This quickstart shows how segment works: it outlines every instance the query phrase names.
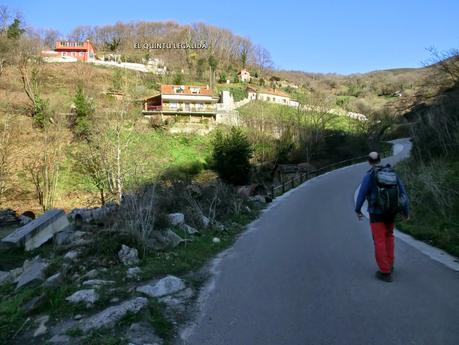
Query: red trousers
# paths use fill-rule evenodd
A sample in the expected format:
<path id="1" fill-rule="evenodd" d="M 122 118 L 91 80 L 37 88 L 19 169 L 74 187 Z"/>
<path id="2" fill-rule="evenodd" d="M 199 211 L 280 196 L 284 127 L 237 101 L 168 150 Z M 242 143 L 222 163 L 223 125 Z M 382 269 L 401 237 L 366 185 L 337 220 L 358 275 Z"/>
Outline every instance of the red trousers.
<path id="1" fill-rule="evenodd" d="M 370 223 L 374 242 L 375 251 L 375 255 L 376 261 L 380 271 L 384 273 L 390 273 L 394 262 L 394 237 L 393 233 L 394 227 L 394 223 L 374 222 L 376 223 Z"/>

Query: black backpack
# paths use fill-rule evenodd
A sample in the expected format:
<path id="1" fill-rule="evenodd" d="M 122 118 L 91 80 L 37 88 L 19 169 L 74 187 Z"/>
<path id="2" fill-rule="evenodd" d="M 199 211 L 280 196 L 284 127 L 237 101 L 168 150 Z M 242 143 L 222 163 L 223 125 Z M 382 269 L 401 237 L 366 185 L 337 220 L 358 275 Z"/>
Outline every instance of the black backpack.
<path id="1" fill-rule="evenodd" d="M 375 206 L 385 215 L 394 215 L 401 211 L 402 206 L 402 202 L 398 182 L 398 178 L 396 173 L 392 167 L 388 163 L 385 167 L 379 166 L 375 167 L 373 171 L 373 177 L 374 183 L 376 187 L 377 193 L 375 201 Z"/>

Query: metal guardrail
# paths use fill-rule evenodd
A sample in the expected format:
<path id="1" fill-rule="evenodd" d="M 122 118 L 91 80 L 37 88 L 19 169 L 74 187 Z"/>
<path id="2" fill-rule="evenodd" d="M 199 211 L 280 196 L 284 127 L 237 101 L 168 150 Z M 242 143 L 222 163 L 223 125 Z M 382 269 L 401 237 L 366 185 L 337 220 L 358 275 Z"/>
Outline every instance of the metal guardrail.
<path id="1" fill-rule="evenodd" d="M 271 187 L 270 195 L 272 199 L 283 194 L 287 191 L 294 188 L 299 185 L 312 178 L 333 170 L 350 165 L 362 162 L 368 159 L 368 155 L 356 157 L 331 164 L 315 170 L 304 172 L 300 172 L 299 175 L 292 178 L 286 181 L 283 181 L 280 185 Z M 392 155 L 392 151 L 387 151 L 380 153 L 381 158 L 385 158 Z"/>

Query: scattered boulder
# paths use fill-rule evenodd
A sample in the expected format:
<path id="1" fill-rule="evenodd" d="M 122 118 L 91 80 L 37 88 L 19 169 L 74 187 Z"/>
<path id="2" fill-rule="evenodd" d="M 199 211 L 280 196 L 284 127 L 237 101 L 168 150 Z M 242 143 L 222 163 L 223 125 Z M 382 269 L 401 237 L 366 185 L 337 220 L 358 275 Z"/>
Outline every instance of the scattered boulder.
<path id="1" fill-rule="evenodd" d="M 181 227 L 187 234 L 192 235 L 200 235 L 200 232 L 196 229 L 186 224 L 184 224 Z"/>
<path id="2" fill-rule="evenodd" d="M 115 306 L 112 306 L 96 314 L 85 320 L 81 322 L 80 328 L 82 331 L 87 332 L 96 329 L 104 328 L 113 326 L 127 314 L 131 313 L 135 314 L 147 306 L 148 302 L 146 298 L 142 297 L 138 297 L 127 301 Z"/>
<path id="3" fill-rule="evenodd" d="M 98 275 L 98 271 L 97 269 L 93 269 L 89 271 L 83 276 L 83 277 L 87 279 L 93 279 L 97 277 Z"/>
<path id="4" fill-rule="evenodd" d="M 7 282 L 11 281 L 11 279 L 12 277 L 10 272 L 6 271 L 0 271 L 0 286 L 7 283 Z"/>
<path id="5" fill-rule="evenodd" d="M 171 230 L 169 229 L 166 231 L 164 235 L 167 243 L 169 247 L 174 248 L 184 241 L 181 237 Z"/>
<path id="6" fill-rule="evenodd" d="M 201 215 L 201 222 L 204 228 L 208 228 L 210 224 L 210 222 L 209 218 L 203 215 Z"/>
<path id="7" fill-rule="evenodd" d="M 23 287 L 29 286 L 33 286 L 37 285 L 41 283 L 45 280 L 45 271 L 49 264 L 46 260 L 42 260 L 38 255 L 37 257 L 30 261 L 26 260 L 23 266 L 23 272 L 17 277 L 15 281 L 17 284 L 16 289 Z"/>
<path id="8" fill-rule="evenodd" d="M 23 267 L 19 267 L 14 269 L 13 269 L 9 271 L 10 275 L 12 280 L 16 280 L 23 272 L 24 271 Z"/>
<path id="9" fill-rule="evenodd" d="M 171 275 L 169 275 L 155 283 L 142 286 L 137 288 L 136 290 L 145 294 L 150 297 L 160 297 L 172 294 L 182 290 L 186 288 L 185 284 L 182 279 Z"/>
<path id="10" fill-rule="evenodd" d="M 184 312 L 185 310 L 185 305 L 189 299 L 190 300 L 193 297 L 194 293 L 192 289 L 191 288 L 187 288 L 183 290 L 176 293 L 175 294 L 166 296 L 159 298 L 159 301 L 166 304 L 168 307 L 173 309 L 179 312 Z"/>
<path id="11" fill-rule="evenodd" d="M 174 226 L 183 224 L 185 220 L 184 215 L 183 213 L 172 213 L 168 215 L 168 217 L 170 224 Z"/>
<path id="12" fill-rule="evenodd" d="M 39 323 L 39 325 L 37 329 L 34 332 L 33 336 L 36 337 L 43 335 L 47 333 L 47 329 L 46 324 L 49 320 L 49 316 L 45 315 L 37 319 L 37 323 Z"/>
<path id="13" fill-rule="evenodd" d="M 84 289 L 76 292 L 70 296 L 66 298 L 67 301 L 71 303 L 78 303 L 82 302 L 88 304 L 93 304 L 97 301 L 99 297 L 95 290 L 96 289 Z"/>
<path id="14" fill-rule="evenodd" d="M 141 272 L 141 270 L 140 268 L 136 266 L 137 267 L 132 267 L 127 270 L 127 278 L 130 279 L 134 279 L 138 278 Z"/>
<path id="15" fill-rule="evenodd" d="M 264 196 L 260 195 L 256 195 L 249 198 L 249 200 L 253 202 L 264 203 L 266 203 L 266 200 Z"/>
<path id="16" fill-rule="evenodd" d="M 62 281 L 62 274 L 61 272 L 57 272 L 57 273 L 48 278 L 44 283 L 43 286 L 48 288 L 58 286 Z"/>
<path id="17" fill-rule="evenodd" d="M 53 240 L 55 245 L 60 246 L 68 245 L 72 243 L 74 239 L 74 236 L 75 232 L 72 227 L 68 227 L 62 231 L 55 234 Z"/>
<path id="18" fill-rule="evenodd" d="M 129 328 L 126 334 L 126 338 L 130 344 L 141 345 L 149 344 L 152 345 L 158 345 L 163 344 L 162 339 L 157 336 L 154 331 L 152 327 L 147 323 L 143 322 L 133 323 Z"/>
<path id="19" fill-rule="evenodd" d="M 152 231 L 151 238 L 147 240 L 147 246 L 152 249 L 157 250 L 161 250 L 167 248 L 174 248 L 184 241 L 181 237 L 171 230 L 167 229 L 166 231 Z"/>
<path id="20" fill-rule="evenodd" d="M 138 254 L 138 250 L 134 248 L 131 248 L 123 244 L 122 247 L 118 253 L 118 256 L 120 260 L 124 265 L 128 266 L 137 264 L 139 261 Z"/>
<path id="21" fill-rule="evenodd" d="M 221 242 L 221 241 L 218 237 L 214 237 L 212 240 L 213 243 L 217 244 Z"/>
<path id="22" fill-rule="evenodd" d="M 92 286 L 97 287 L 105 285 L 112 285 L 116 283 L 114 281 L 97 279 L 92 279 L 94 280 L 88 280 L 83 282 L 82 285 L 85 286 Z"/>
<path id="23" fill-rule="evenodd" d="M 78 260 L 77 259 L 79 255 L 78 251 L 74 250 L 67 252 L 64 256 L 64 261 L 70 262 L 74 262 Z"/>

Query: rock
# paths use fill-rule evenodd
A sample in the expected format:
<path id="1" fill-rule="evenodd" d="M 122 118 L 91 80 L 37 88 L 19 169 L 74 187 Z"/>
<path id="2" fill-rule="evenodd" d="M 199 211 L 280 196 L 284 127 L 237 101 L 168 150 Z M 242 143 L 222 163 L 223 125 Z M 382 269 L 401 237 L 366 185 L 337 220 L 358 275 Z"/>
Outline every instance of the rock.
<path id="1" fill-rule="evenodd" d="M 213 243 L 217 244 L 221 242 L 221 241 L 218 237 L 214 237 L 212 240 Z"/>
<path id="2" fill-rule="evenodd" d="M 117 303 L 121 300 L 117 297 L 114 297 L 110 299 L 110 303 Z"/>
<path id="3" fill-rule="evenodd" d="M 74 250 L 67 252 L 64 256 L 64 261 L 70 262 L 74 262 L 78 260 L 77 259 L 79 255 L 78 251 Z"/>
<path id="4" fill-rule="evenodd" d="M 97 301 L 99 297 L 95 290 L 96 289 L 84 289 L 76 292 L 70 296 L 66 298 L 67 301 L 71 303 L 78 303 L 83 302 L 88 304 L 93 304 Z"/>
<path id="5" fill-rule="evenodd" d="M 262 203 L 266 203 L 266 200 L 264 196 L 260 195 L 256 195 L 254 196 L 249 198 L 250 201 L 255 202 Z"/>
<path id="6" fill-rule="evenodd" d="M 72 243 L 74 239 L 74 237 L 75 231 L 71 228 L 69 227 L 64 230 L 55 234 L 53 240 L 55 245 L 59 246 L 68 245 Z"/>
<path id="7" fill-rule="evenodd" d="M 129 343 L 138 345 L 153 344 L 158 344 L 158 345 L 163 343 L 162 339 L 158 337 L 155 333 L 153 328 L 149 324 L 145 322 L 139 322 L 137 323 L 133 323 L 129 328 L 126 334 L 126 337 Z"/>
<path id="8" fill-rule="evenodd" d="M 59 272 L 55 274 L 46 279 L 46 280 L 43 285 L 45 288 L 55 287 L 61 284 L 62 280 L 62 273 Z"/>
<path id="9" fill-rule="evenodd" d="M 42 294 L 42 295 L 34 297 L 23 305 L 22 308 L 23 312 L 27 315 L 30 315 L 36 312 L 42 307 L 45 305 L 48 300 L 45 294 Z"/>
<path id="10" fill-rule="evenodd" d="M 74 316 L 74 320 L 79 320 L 83 318 L 84 317 L 80 314 L 78 314 Z"/>
<path id="11" fill-rule="evenodd" d="M 7 283 L 8 282 L 12 280 L 12 276 L 10 272 L 6 271 L 0 271 L 0 286 Z"/>
<path id="12" fill-rule="evenodd" d="M 37 256 L 31 262 L 26 260 L 23 266 L 23 272 L 15 281 L 17 284 L 16 289 L 23 287 L 29 286 L 33 286 L 37 285 L 41 283 L 45 280 L 45 271 L 48 266 L 48 262 L 44 260 Z"/>
<path id="13" fill-rule="evenodd" d="M 48 342 L 54 345 L 66 345 L 71 343 L 71 337 L 66 335 L 58 335 L 60 334 L 53 336 Z"/>
<path id="14" fill-rule="evenodd" d="M 96 278 L 98 274 L 98 270 L 97 269 L 93 269 L 89 271 L 82 277 L 89 279 L 93 279 Z"/>
<path id="15" fill-rule="evenodd" d="M 186 224 L 184 224 L 181 227 L 187 234 L 192 235 L 200 235 L 200 232 L 196 229 Z"/>
<path id="16" fill-rule="evenodd" d="M 131 279 L 138 278 L 141 272 L 141 269 L 138 267 L 132 267 L 127 270 L 127 278 Z"/>
<path id="17" fill-rule="evenodd" d="M 164 236 L 168 245 L 168 247 L 173 248 L 177 247 L 178 245 L 184 241 L 181 237 L 171 230 L 169 228 L 164 234 Z"/>
<path id="18" fill-rule="evenodd" d="M 16 280 L 19 275 L 21 275 L 23 273 L 24 269 L 21 267 L 20 267 L 10 270 L 11 279 L 14 280 Z"/>
<path id="19" fill-rule="evenodd" d="M 96 286 L 111 285 L 115 284 L 115 281 L 105 280 L 98 279 L 95 279 L 91 280 L 85 281 L 81 284 L 84 286 Z"/>
<path id="20" fill-rule="evenodd" d="M 138 253 L 137 249 L 133 248 L 131 248 L 123 244 L 122 247 L 118 253 L 118 256 L 121 262 L 125 265 L 134 265 L 138 263 L 139 262 Z"/>
<path id="21" fill-rule="evenodd" d="M 210 224 L 210 222 L 209 218 L 203 215 L 201 215 L 201 222 L 204 228 L 208 228 Z"/>
<path id="22" fill-rule="evenodd" d="M 160 297 L 172 294 L 177 292 L 186 288 L 185 284 L 182 279 L 171 275 L 169 275 L 153 284 L 148 284 L 137 288 L 136 290 L 145 294 L 151 297 Z"/>
<path id="23" fill-rule="evenodd" d="M 183 290 L 171 295 L 166 296 L 159 298 L 160 302 L 164 303 L 170 307 L 175 307 L 183 304 L 192 297 L 193 297 L 194 292 L 191 288 L 187 288 Z"/>
<path id="24" fill-rule="evenodd" d="M 172 213 L 168 215 L 168 217 L 170 224 L 174 226 L 183 224 L 185 220 L 184 218 L 184 214 L 182 213 Z"/>
<path id="25" fill-rule="evenodd" d="M 135 314 L 137 313 L 148 305 L 148 300 L 143 297 L 138 297 L 124 302 L 116 306 L 112 306 L 98 313 L 83 321 L 82 322 L 79 328 L 83 331 L 86 332 L 96 329 L 104 328 L 113 326 L 127 314 L 130 313 Z"/>
<path id="26" fill-rule="evenodd" d="M 45 315 L 47 316 L 43 316 L 37 319 L 37 321 L 39 324 L 39 326 L 35 331 L 33 335 L 35 337 L 37 337 L 45 334 L 47 331 L 46 323 L 49 321 L 49 316 Z"/>
<path id="27" fill-rule="evenodd" d="M 4 243 L 17 246 L 21 246 L 24 245 L 26 250 L 29 251 L 37 248 L 54 236 L 54 234 L 62 230 L 69 225 L 67 217 L 63 209 L 53 209 L 46 212 L 40 217 L 19 228 L 1 240 Z"/>

